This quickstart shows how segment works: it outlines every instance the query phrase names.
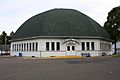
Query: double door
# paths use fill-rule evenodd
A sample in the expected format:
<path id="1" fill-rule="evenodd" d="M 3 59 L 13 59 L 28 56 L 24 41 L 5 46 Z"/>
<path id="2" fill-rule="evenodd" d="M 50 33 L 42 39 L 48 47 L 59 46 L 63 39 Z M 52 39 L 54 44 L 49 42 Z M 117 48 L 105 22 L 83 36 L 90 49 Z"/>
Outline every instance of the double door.
<path id="1" fill-rule="evenodd" d="M 67 55 L 75 55 L 75 45 L 67 45 L 66 47 Z"/>

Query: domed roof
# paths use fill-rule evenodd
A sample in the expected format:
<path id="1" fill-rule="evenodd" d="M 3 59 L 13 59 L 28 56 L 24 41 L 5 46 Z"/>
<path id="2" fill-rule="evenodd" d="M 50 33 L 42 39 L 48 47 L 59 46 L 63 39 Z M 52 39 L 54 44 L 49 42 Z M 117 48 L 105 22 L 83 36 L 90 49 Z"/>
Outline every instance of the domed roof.
<path id="1" fill-rule="evenodd" d="M 110 39 L 110 38 L 107 32 L 95 21 L 89 17 L 82 13 L 76 10 L 70 9 L 53 9 L 48 11 L 47 11 L 39 14 L 32 17 L 22 24 L 16 32 L 14 36 L 13 35 L 13 39 L 24 39 L 36 37 L 79 37 L 83 38 L 81 37 L 88 38 L 89 37 L 93 38 L 91 37 L 101 38 Z"/>

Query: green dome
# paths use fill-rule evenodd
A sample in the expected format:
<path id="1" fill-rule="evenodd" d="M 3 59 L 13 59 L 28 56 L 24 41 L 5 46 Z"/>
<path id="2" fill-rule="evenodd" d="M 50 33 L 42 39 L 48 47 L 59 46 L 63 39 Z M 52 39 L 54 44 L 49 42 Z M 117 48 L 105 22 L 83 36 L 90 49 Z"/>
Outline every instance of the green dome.
<path id="1" fill-rule="evenodd" d="M 94 38 L 92 37 L 96 38 L 99 38 L 110 39 L 110 38 L 107 32 L 95 21 L 89 17 L 82 13 L 76 10 L 70 9 L 54 9 L 47 11 L 39 14 L 32 17 L 22 24 L 16 32 L 14 36 L 13 35 L 13 39 L 22 39 L 42 37 L 72 37 L 87 38 L 89 37 Z"/>

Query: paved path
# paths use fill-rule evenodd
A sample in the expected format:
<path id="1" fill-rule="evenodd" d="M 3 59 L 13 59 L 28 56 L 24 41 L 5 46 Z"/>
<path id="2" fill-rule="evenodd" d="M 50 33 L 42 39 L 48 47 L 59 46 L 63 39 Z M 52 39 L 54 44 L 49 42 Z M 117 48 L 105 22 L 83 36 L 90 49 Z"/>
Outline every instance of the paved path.
<path id="1" fill-rule="evenodd" d="M 120 58 L 107 58 L 89 59 L 90 58 L 86 59 L 51 59 L 33 60 L 27 60 L 16 58 L 0 58 L 0 80 L 120 80 Z"/>

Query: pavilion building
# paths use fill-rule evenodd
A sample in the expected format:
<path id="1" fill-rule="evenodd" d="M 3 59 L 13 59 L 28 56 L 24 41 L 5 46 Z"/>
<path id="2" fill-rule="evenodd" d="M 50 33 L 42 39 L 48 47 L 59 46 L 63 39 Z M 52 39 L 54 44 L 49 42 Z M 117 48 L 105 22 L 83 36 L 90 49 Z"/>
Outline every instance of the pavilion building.
<path id="1" fill-rule="evenodd" d="M 22 55 L 23 56 L 30 56 L 41 57 L 60 56 L 80 56 L 85 55 L 89 53 L 91 57 L 92 56 L 102 56 L 103 54 L 110 55 L 112 54 L 111 45 L 112 45 L 111 40 L 108 34 L 104 28 L 100 26 L 97 22 L 86 15 L 76 10 L 70 9 L 53 9 L 36 15 L 32 17 L 23 23 L 15 33 L 11 41 L 11 55 L 14 56 L 19 56 L 20 52 Z"/>

